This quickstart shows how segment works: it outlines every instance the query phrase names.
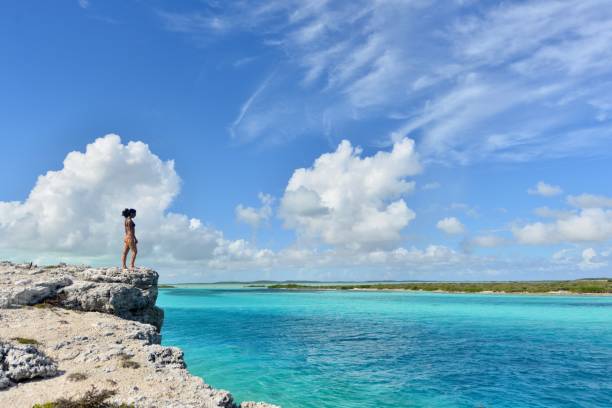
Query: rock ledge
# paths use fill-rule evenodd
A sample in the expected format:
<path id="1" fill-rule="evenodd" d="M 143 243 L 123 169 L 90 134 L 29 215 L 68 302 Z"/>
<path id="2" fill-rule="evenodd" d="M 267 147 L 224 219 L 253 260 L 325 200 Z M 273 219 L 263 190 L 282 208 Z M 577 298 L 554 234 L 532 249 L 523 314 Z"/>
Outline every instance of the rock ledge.
<path id="1" fill-rule="evenodd" d="M 132 404 L 139 408 L 167 407 L 172 408 L 279 408 L 267 403 L 243 402 L 238 406 L 229 392 L 212 388 L 201 379 L 188 373 L 182 351 L 175 347 L 164 347 L 159 344 L 161 339 L 159 331 L 163 322 L 163 311 L 156 306 L 158 273 L 153 270 L 142 268 L 129 272 L 113 268 L 92 268 L 81 266 L 60 265 L 42 268 L 34 265 L 0 262 L 0 407 L 31 408 L 34 404 L 52 401 L 60 397 L 80 397 L 92 386 L 115 391 L 112 402 Z M 17 343 L 24 340 L 31 341 L 30 345 Z"/>
<path id="2" fill-rule="evenodd" d="M 155 306 L 158 292 L 157 285 L 158 273 L 150 269 L 138 268 L 133 271 L 123 271 L 118 268 L 90 268 L 83 266 L 70 266 L 62 264 L 55 266 L 42 268 L 28 264 L 14 264 L 7 262 L 0 262 L 0 308 L 39 304 L 45 302 L 73 310 L 94 311 L 113 314 L 123 318 L 151 324 L 159 330 L 163 323 L 163 310 Z"/>

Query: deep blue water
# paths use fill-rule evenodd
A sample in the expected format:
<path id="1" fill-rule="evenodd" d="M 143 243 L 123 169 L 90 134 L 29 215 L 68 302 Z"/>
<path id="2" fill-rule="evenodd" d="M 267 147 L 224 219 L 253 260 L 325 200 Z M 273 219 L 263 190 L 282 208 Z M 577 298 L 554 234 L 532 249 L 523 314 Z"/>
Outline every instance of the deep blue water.
<path id="1" fill-rule="evenodd" d="M 163 344 L 179 346 L 184 350 L 189 370 L 213 386 L 230 390 L 237 400 L 261 400 L 292 407 L 612 407 L 612 297 L 526 296 L 381 292 L 314 291 L 306 292 L 237 289 L 210 286 L 161 290 L 158 303 L 167 313 L 163 329 Z"/>

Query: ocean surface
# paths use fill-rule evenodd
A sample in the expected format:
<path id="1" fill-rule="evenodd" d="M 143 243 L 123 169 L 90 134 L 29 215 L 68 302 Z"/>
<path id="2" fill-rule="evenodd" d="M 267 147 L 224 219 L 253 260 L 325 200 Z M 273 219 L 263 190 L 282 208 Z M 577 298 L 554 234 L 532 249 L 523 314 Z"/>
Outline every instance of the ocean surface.
<path id="1" fill-rule="evenodd" d="M 612 297 L 445 294 L 433 293 L 330 291 L 297 292 L 242 288 L 238 285 L 197 285 L 160 291 L 158 305 L 164 308 L 163 344 L 181 347 L 184 351 L 189 370 L 213 386 L 231 391 L 238 401 L 257 400 L 279 404 L 285 407 L 513 407 L 612 407 Z"/>

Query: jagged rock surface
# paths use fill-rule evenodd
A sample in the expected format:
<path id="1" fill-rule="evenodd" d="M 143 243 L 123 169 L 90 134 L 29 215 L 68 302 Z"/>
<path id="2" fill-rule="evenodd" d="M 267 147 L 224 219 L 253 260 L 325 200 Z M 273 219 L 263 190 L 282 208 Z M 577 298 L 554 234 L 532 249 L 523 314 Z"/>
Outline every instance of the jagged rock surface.
<path id="1" fill-rule="evenodd" d="M 198 377 L 192 376 L 185 368 L 182 350 L 172 347 L 166 347 L 153 343 L 160 340 L 153 326 L 98 312 L 83 312 L 53 307 L 38 308 L 32 307 L 0 309 L 0 340 L 15 337 L 33 339 L 41 344 L 35 347 L 57 363 L 53 368 L 48 368 L 39 360 L 32 359 L 31 370 L 24 370 L 23 357 L 9 358 L 11 370 L 7 378 L 12 382 L 14 378 L 53 373 L 54 368 L 59 375 L 40 381 L 20 383 L 0 391 L 0 407 L 31 408 L 34 404 L 53 401 L 60 397 L 78 398 L 93 386 L 99 389 L 108 389 L 116 392 L 112 402 L 131 404 L 139 408 L 169 407 L 194 408 L 236 408 L 230 392 L 213 388 Z M 82 381 L 72 381 L 68 378 L 72 374 L 84 374 Z M 28 350 L 28 346 L 16 346 Z"/>
<path id="2" fill-rule="evenodd" d="M 93 384 L 100 389 L 110 389 L 116 392 L 111 402 L 131 404 L 140 408 L 166 407 L 171 408 L 279 408 L 266 403 L 244 402 L 238 406 L 229 392 L 213 388 L 200 378 L 188 374 L 181 349 L 159 345 L 161 339 L 159 331 L 163 320 L 163 311 L 155 306 L 158 274 L 150 269 L 138 269 L 132 272 L 121 271 L 116 268 L 90 268 L 83 266 L 60 265 L 42 268 L 29 264 L 15 264 L 0 261 L 0 355 L 3 368 L 0 373 L 0 407 L 31 408 L 34 404 L 52 401 L 60 397 L 81 397 Z M 35 347 L 18 345 L 5 346 L 11 337 L 29 338 L 41 343 Z M 85 374 L 81 381 L 68 380 L 69 374 Z M 46 377 L 43 381 L 30 381 L 11 386 L 17 381 Z M 42 303 L 41 307 L 27 307 Z"/>
<path id="3" fill-rule="evenodd" d="M 55 376 L 57 373 L 57 366 L 54 362 L 32 345 L 22 345 L 5 342 L 0 342 L 0 390 L 7 388 L 15 383 L 30 380 L 36 378 L 43 378 Z"/>
<path id="4" fill-rule="evenodd" d="M 114 314 L 120 317 L 153 325 L 159 330 L 163 322 L 163 310 L 155 306 L 158 291 L 157 289 L 158 273 L 150 269 L 138 268 L 133 271 L 123 271 L 118 268 L 90 268 L 82 266 L 70 266 L 61 264 L 53 267 L 42 268 L 29 264 L 14 264 L 3 261 L 0 265 L 0 308 L 38 304 L 44 302 L 49 302 L 70 309 L 92 311 Z"/>
<path id="5" fill-rule="evenodd" d="M 148 361 L 154 364 L 156 368 L 160 368 L 169 366 L 176 368 L 187 368 L 183 358 L 184 356 L 183 351 L 175 347 L 163 347 L 156 344 L 149 346 L 147 349 L 148 353 Z"/>

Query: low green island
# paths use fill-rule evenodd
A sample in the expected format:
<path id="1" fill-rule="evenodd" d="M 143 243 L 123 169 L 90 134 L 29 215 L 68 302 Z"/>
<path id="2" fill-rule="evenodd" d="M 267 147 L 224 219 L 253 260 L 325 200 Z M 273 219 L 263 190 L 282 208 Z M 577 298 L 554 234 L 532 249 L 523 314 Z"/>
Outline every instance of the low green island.
<path id="1" fill-rule="evenodd" d="M 595 279 L 586 279 L 563 281 L 519 281 L 497 282 L 415 282 L 393 283 L 310 284 L 309 285 L 292 283 L 268 285 L 268 289 L 313 290 L 396 290 L 459 293 L 520 293 L 543 294 L 551 293 L 592 294 L 612 294 L 612 279 L 606 278 L 599 278 Z"/>

